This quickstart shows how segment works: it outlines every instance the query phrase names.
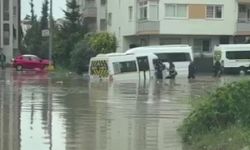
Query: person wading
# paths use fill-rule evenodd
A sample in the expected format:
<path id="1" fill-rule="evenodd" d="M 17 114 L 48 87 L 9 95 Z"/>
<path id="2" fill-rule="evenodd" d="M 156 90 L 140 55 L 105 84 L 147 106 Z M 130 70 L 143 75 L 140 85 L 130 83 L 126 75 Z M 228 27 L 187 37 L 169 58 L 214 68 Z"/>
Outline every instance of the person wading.
<path id="1" fill-rule="evenodd" d="M 188 79 L 195 79 L 195 76 L 196 68 L 193 61 L 191 61 L 188 67 Z"/>
<path id="2" fill-rule="evenodd" d="M 169 70 L 168 68 L 169 74 L 166 78 L 167 79 L 175 79 L 176 75 L 177 75 L 177 71 L 175 70 L 175 66 L 173 62 L 171 60 L 169 63 Z"/>
<path id="3" fill-rule="evenodd" d="M 156 76 L 157 79 L 163 79 L 163 70 L 165 69 L 165 65 L 163 64 L 161 60 L 157 60 L 155 64 Z"/>
<path id="4" fill-rule="evenodd" d="M 221 63 L 217 60 L 214 65 L 214 77 L 220 77 L 221 75 Z"/>
<path id="5" fill-rule="evenodd" d="M 3 71 L 5 68 L 6 57 L 1 50 L 0 55 L 0 64 Z"/>

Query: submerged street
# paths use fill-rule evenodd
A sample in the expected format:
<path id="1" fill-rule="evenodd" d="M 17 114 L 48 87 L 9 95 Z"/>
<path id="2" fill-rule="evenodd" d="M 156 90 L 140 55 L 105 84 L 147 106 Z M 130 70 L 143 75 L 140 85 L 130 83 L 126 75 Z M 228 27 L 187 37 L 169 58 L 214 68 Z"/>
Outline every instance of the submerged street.
<path id="1" fill-rule="evenodd" d="M 105 82 L 90 82 L 82 77 L 74 76 L 70 74 L 51 74 L 32 72 L 18 72 L 8 69 L 4 71 L 0 70 L 0 150 L 107 150 L 184 150 L 181 139 L 176 130 L 181 124 L 183 119 L 187 116 L 191 108 L 190 100 L 201 96 L 213 90 L 217 87 L 226 83 L 243 79 L 250 79 L 250 76 L 224 76 L 221 78 L 215 78 L 207 75 L 197 76 L 197 79 L 189 81 L 185 78 L 181 78 L 177 76 L 176 80 L 168 80 L 158 83 L 154 81 L 146 82 L 115 82 L 111 83 Z"/>

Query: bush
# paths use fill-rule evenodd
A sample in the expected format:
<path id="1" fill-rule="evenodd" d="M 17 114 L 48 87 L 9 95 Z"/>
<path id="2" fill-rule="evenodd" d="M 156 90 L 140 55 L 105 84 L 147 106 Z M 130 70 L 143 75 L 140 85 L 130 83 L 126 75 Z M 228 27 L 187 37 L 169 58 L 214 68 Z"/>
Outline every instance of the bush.
<path id="1" fill-rule="evenodd" d="M 86 40 L 81 40 L 83 41 L 78 42 L 75 46 L 72 52 L 71 53 L 71 66 L 73 70 L 80 74 L 84 72 L 88 71 L 88 67 L 90 58 L 94 56 L 95 56 L 95 52 L 91 49 Z"/>
<path id="2" fill-rule="evenodd" d="M 98 33 L 91 36 L 89 41 L 90 43 L 90 45 L 93 49 L 94 50 L 98 53 L 108 53 L 115 52 L 116 50 L 116 37 L 113 35 L 107 32 L 100 32 L 102 33 Z"/>
<path id="3" fill-rule="evenodd" d="M 205 134 L 213 130 L 221 129 L 225 129 L 233 125 L 247 126 L 250 122 L 250 81 L 244 81 L 240 82 L 235 82 L 227 85 L 223 87 L 219 88 L 213 93 L 203 98 L 203 102 L 194 109 L 184 121 L 183 125 L 180 129 L 184 142 L 191 142 L 194 137 L 200 135 Z"/>

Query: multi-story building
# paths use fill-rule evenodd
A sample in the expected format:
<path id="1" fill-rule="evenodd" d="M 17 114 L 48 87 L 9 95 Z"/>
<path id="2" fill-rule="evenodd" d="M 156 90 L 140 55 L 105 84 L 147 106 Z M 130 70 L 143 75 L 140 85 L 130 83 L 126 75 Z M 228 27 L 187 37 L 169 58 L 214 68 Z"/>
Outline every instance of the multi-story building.
<path id="1" fill-rule="evenodd" d="M 1 0 L 0 3 L 0 48 L 3 49 L 3 53 L 5 54 L 7 58 L 7 62 L 10 62 L 11 58 L 13 58 L 13 54 L 18 50 L 20 41 L 19 35 L 20 15 L 20 0 Z"/>
<path id="2" fill-rule="evenodd" d="M 76 0 L 78 5 L 80 6 L 80 10 L 82 21 L 87 24 L 88 31 L 93 32 L 97 32 L 106 31 L 107 29 L 107 0 Z"/>
<path id="3" fill-rule="evenodd" d="M 97 8 L 96 1 L 94 0 L 76 0 L 79 6 L 80 6 L 80 10 L 81 16 L 83 22 L 86 23 L 88 30 L 88 31 L 93 32 L 95 32 L 97 29 L 96 23 L 97 21 Z"/>
<path id="4" fill-rule="evenodd" d="M 237 43 L 246 43 L 250 38 L 250 22 L 250 0 L 202 0 L 204 1 L 196 0 L 109 0 L 106 5 L 107 31 L 115 34 L 118 41 L 118 46 L 117 51 L 121 52 L 135 46 L 154 45 L 177 44 L 186 44 L 191 45 L 196 56 L 201 54 L 211 56 L 213 47 L 218 44 Z M 97 20 L 101 20 L 98 17 Z"/>

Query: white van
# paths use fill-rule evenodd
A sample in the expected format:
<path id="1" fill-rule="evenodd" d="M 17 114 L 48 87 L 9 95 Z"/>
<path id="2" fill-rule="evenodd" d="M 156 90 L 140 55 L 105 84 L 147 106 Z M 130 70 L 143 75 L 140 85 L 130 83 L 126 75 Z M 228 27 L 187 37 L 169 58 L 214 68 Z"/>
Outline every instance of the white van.
<path id="1" fill-rule="evenodd" d="M 169 66 L 169 62 L 172 61 L 174 64 L 178 75 L 187 75 L 188 73 L 188 68 L 190 61 L 193 61 L 193 56 L 192 47 L 191 47 L 187 45 L 163 45 L 159 46 L 150 46 L 133 48 L 126 51 L 126 54 L 140 54 L 145 53 L 143 54 L 150 53 L 155 54 L 164 64 L 167 68 Z"/>
<path id="2" fill-rule="evenodd" d="M 215 46 L 214 51 L 214 63 L 216 60 L 220 61 L 224 68 L 225 73 L 226 72 L 237 73 L 241 73 L 239 72 L 245 73 L 250 71 L 250 44 L 223 44 L 225 45 L 221 45 Z"/>
<path id="3" fill-rule="evenodd" d="M 124 80 L 143 79 L 147 79 L 154 78 L 154 74 L 155 72 L 154 68 L 153 61 L 159 58 L 155 55 L 153 54 L 143 54 L 139 55 L 120 53 L 110 53 L 108 54 L 100 54 L 95 57 L 91 58 L 89 68 L 89 76 L 91 80 L 99 79 L 118 80 Z"/>

